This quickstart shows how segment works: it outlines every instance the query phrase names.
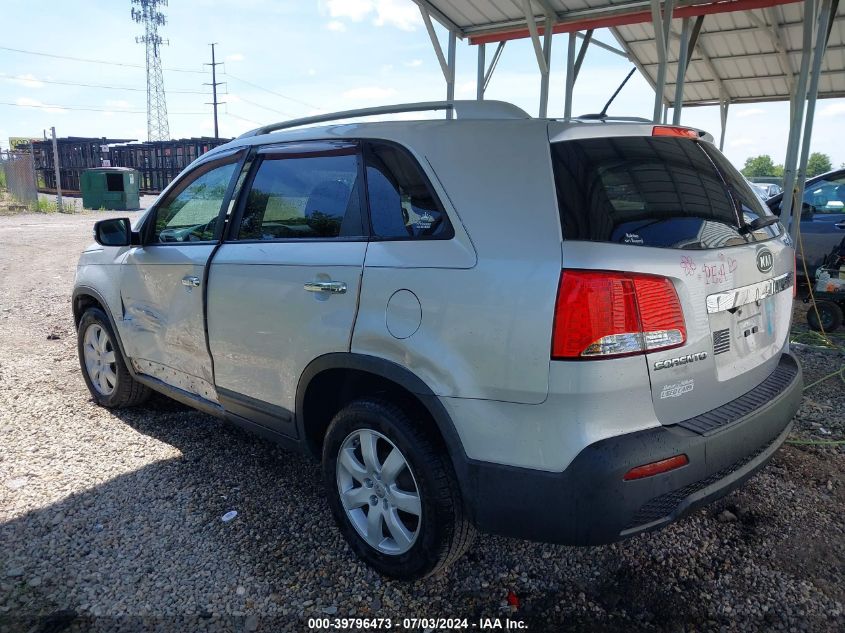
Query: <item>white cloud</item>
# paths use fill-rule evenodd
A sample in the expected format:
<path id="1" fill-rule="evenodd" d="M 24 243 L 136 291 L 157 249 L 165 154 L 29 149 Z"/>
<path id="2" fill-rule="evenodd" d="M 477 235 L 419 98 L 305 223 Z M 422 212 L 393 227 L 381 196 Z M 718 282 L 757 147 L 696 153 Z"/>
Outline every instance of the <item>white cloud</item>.
<path id="1" fill-rule="evenodd" d="M 405 62 L 404 66 L 411 67 L 419 67 L 423 64 L 422 60 L 418 59 L 415 59 L 408 62 Z"/>
<path id="2" fill-rule="evenodd" d="M 376 5 L 377 16 L 373 23 L 378 26 L 391 25 L 406 31 L 414 30 L 421 21 L 420 13 L 416 4 L 402 0 L 377 0 Z"/>
<path id="3" fill-rule="evenodd" d="M 318 73 L 317 72 L 314 68 L 310 68 L 307 70 L 307 74 L 310 76 L 314 76 Z"/>
<path id="4" fill-rule="evenodd" d="M 227 93 L 225 96 L 225 101 L 228 103 L 237 103 L 242 101 L 241 99 L 237 94 L 233 93 Z"/>
<path id="5" fill-rule="evenodd" d="M 758 116 L 766 114 L 765 110 L 758 108 L 752 108 L 748 109 L 744 109 L 737 112 L 736 117 L 739 118 L 745 118 Z"/>
<path id="6" fill-rule="evenodd" d="M 757 144 L 757 140 L 752 138 L 744 137 L 738 137 L 730 140 L 728 144 L 732 147 L 755 147 Z"/>
<path id="7" fill-rule="evenodd" d="M 125 100 L 106 100 L 105 105 L 111 108 L 121 108 L 125 109 L 130 107 L 130 103 Z"/>
<path id="8" fill-rule="evenodd" d="M 456 95 L 459 97 L 474 98 L 477 92 L 476 87 L 477 89 L 476 80 L 472 80 L 468 81 L 459 82 L 456 86 Z"/>
<path id="9" fill-rule="evenodd" d="M 358 22 L 363 20 L 374 8 L 374 4 L 373 0 L 327 0 L 326 5 L 329 15 L 333 18 L 346 18 Z"/>
<path id="10" fill-rule="evenodd" d="M 396 90 L 392 88 L 386 88 L 375 86 L 367 86 L 348 90 L 342 93 L 342 97 L 347 100 L 354 101 L 379 101 L 395 94 Z"/>
<path id="11" fill-rule="evenodd" d="M 338 20 L 330 20 L 325 26 L 329 31 L 338 32 L 343 32 L 347 30 L 346 25 L 342 21 Z"/>
<path id="12" fill-rule="evenodd" d="M 241 53 L 234 53 L 226 56 L 225 61 L 230 62 L 240 62 L 245 60 L 245 56 Z"/>
<path id="13" fill-rule="evenodd" d="M 26 97 L 21 97 L 16 100 L 17 105 L 38 108 L 45 112 L 54 113 L 64 113 L 68 111 L 59 107 L 49 105 L 37 100 Z"/>
<path id="14" fill-rule="evenodd" d="M 414 30 L 421 22 L 419 10 L 415 3 L 404 0 L 326 0 L 324 14 L 327 10 L 329 17 L 337 19 L 346 19 L 355 22 L 360 22 L 369 17 L 373 16 L 372 23 L 377 26 L 393 26 L 406 31 Z"/>
<path id="15" fill-rule="evenodd" d="M 845 102 L 839 102 L 826 105 L 820 112 L 820 116 L 828 117 L 832 116 L 836 116 L 845 114 Z"/>
<path id="16" fill-rule="evenodd" d="M 22 75 L 15 77 L 14 81 L 19 84 L 31 88 L 40 88 L 44 86 L 44 83 L 38 80 L 34 75 L 30 74 L 26 74 Z"/>

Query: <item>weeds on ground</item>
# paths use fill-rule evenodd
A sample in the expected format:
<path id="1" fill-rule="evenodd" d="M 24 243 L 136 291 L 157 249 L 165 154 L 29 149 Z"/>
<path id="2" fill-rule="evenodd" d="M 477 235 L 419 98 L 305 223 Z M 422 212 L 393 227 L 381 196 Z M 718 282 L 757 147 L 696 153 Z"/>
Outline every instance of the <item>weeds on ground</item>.
<path id="1" fill-rule="evenodd" d="M 39 198 L 37 202 L 30 204 L 30 211 L 38 213 L 75 213 L 76 209 L 74 204 L 63 202 L 61 207 L 55 199 L 49 199 Z"/>

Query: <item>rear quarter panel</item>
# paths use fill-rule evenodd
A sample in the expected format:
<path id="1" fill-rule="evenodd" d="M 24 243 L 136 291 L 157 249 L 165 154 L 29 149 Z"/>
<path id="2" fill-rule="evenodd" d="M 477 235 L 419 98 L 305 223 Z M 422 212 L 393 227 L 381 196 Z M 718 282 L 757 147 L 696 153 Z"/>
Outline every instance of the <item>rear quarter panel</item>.
<path id="1" fill-rule="evenodd" d="M 384 357 L 412 369 L 439 396 L 539 403 L 547 398 L 552 321 L 561 262 L 560 233 L 546 127 L 544 121 L 468 121 L 458 124 L 446 121 L 440 124 L 380 126 L 380 132 L 409 148 L 429 175 L 455 227 L 457 237 L 447 242 L 375 242 L 368 248 L 358 316 L 351 351 Z M 402 288 L 412 291 L 420 300 L 421 326 L 410 336 L 401 340 L 393 336 L 387 326 L 389 297 Z"/>

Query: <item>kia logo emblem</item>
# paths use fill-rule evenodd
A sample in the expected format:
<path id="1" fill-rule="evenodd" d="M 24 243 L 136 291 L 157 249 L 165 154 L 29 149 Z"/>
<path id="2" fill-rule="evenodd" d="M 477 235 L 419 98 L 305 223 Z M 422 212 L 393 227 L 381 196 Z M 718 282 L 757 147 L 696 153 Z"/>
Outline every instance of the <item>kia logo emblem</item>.
<path id="1" fill-rule="evenodd" d="M 766 247 L 757 252 L 756 261 L 757 266 L 760 272 L 766 273 L 772 270 L 773 266 L 773 254 Z"/>

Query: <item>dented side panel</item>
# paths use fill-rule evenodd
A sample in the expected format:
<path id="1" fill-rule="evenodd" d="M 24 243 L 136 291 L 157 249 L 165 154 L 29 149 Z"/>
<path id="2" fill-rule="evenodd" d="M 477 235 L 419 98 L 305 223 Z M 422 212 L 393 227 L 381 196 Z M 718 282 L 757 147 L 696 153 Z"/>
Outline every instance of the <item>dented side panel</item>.
<path id="1" fill-rule="evenodd" d="M 216 402 L 211 362 L 206 343 L 203 304 L 203 287 L 206 265 L 214 248 L 213 244 L 187 244 L 153 245 L 131 249 L 122 268 L 121 292 L 124 344 L 127 354 L 141 373 L 150 374 L 172 385 Z M 196 286 L 183 284 L 185 278 L 196 278 L 200 285 Z"/>

